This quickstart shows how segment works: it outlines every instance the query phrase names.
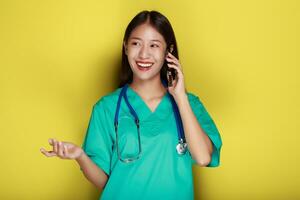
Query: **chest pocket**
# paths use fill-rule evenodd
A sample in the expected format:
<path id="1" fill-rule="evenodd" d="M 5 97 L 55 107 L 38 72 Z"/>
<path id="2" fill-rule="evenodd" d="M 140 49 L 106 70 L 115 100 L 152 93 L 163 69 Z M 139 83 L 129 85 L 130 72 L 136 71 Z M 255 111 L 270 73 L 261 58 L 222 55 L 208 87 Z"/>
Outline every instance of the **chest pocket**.
<path id="1" fill-rule="evenodd" d="M 134 117 L 127 113 L 120 113 L 119 117 L 118 130 L 118 142 L 117 140 L 115 141 L 119 143 L 118 144 L 121 155 L 122 158 L 126 158 L 133 157 L 137 156 L 139 151 L 139 147 L 138 130 L 135 121 Z"/>

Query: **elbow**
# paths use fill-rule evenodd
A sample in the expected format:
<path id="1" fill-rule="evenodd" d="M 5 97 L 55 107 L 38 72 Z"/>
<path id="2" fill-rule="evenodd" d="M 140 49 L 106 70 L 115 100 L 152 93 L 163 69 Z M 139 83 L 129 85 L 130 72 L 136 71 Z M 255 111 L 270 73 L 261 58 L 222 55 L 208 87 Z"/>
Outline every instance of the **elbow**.
<path id="1" fill-rule="evenodd" d="M 101 191 L 104 189 L 105 185 L 104 184 L 102 185 L 96 185 L 97 189 Z"/>
<path id="2" fill-rule="evenodd" d="M 102 190 L 104 189 L 107 183 L 108 179 L 106 177 L 106 179 L 97 184 L 99 189 Z"/>
<path id="3" fill-rule="evenodd" d="M 95 187 L 101 191 L 105 188 L 107 181 L 102 181 L 104 182 L 100 181 L 102 182 L 98 182 L 93 185 L 97 186 Z"/>
<path id="4" fill-rule="evenodd" d="M 208 165 L 211 161 L 211 157 L 212 156 L 209 155 L 205 156 L 205 158 L 200 158 L 196 159 L 197 166 L 198 165 L 202 167 L 204 167 Z"/>

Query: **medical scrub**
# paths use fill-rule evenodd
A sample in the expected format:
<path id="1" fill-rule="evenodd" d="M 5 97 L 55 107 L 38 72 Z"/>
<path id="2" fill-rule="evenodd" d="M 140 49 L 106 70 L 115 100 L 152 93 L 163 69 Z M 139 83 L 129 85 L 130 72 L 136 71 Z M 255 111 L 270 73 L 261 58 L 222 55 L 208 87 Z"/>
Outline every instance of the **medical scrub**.
<path id="1" fill-rule="evenodd" d="M 82 146 L 87 155 L 92 159 L 94 163 L 108 175 L 108 181 L 104 188 L 100 199 L 105 200 L 134 199 L 157 200 L 161 199 L 168 200 L 180 199 L 189 200 L 194 199 L 192 170 L 192 166 L 195 162 L 188 151 L 185 155 L 178 155 L 176 148 L 178 141 L 178 137 L 176 123 L 170 99 L 167 92 L 153 113 L 140 96 L 129 86 L 127 92 L 128 99 L 138 116 L 140 120 L 141 145 L 142 151 L 140 158 L 130 163 L 125 163 L 119 160 L 116 148 L 116 135 L 114 127 L 114 119 L 117 102 L 121 89 L 119 88 L 113 92 L 103 97 L 94 105 L 88 127 L 85 139 Z M 122 158 L 134 157 L 138 154 L 139 148 L 137 127 L 134 122 L 134 117 L 131 115 L 123 97 L 119 115 L 119 138 L 118 143 Z M 201 126 L 204 131 L 209 137 L 213 144 L 213 152 L 211 161 L 207 167 L 218 167 L 220 160 L 220 152 L 222 144 L 221 138 L 217 128 L 214 122 L 197 96 L 188 92 L 188 97 L 191 107 Z"/>

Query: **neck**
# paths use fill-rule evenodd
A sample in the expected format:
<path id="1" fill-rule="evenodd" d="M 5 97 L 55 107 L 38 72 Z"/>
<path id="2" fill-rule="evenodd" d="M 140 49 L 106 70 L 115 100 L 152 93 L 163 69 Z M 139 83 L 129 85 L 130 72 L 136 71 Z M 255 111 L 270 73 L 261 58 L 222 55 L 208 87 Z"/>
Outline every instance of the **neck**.
<path id="1" fill-rule="evenodd" d="M 166 92 L 167 90 L 163 85 L 160 79 L 151 81 L 136 80 L 134 79 L 131 84 L 128 85 L 143 98 L 147 100 L 163 96 Z"/>

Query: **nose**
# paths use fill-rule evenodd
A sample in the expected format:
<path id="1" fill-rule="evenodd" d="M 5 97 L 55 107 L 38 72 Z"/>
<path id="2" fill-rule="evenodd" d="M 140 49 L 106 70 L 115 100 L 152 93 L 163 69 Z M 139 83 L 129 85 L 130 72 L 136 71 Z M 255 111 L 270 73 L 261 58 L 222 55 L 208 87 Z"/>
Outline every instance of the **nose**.
<path id="1" fill-rule="evenodd" d="M 147 47 L 146 46 L 142 46 L 139 52 L 139 57 L 142 58 L 148 58 L 149 56 L 149 52 Z"/>

